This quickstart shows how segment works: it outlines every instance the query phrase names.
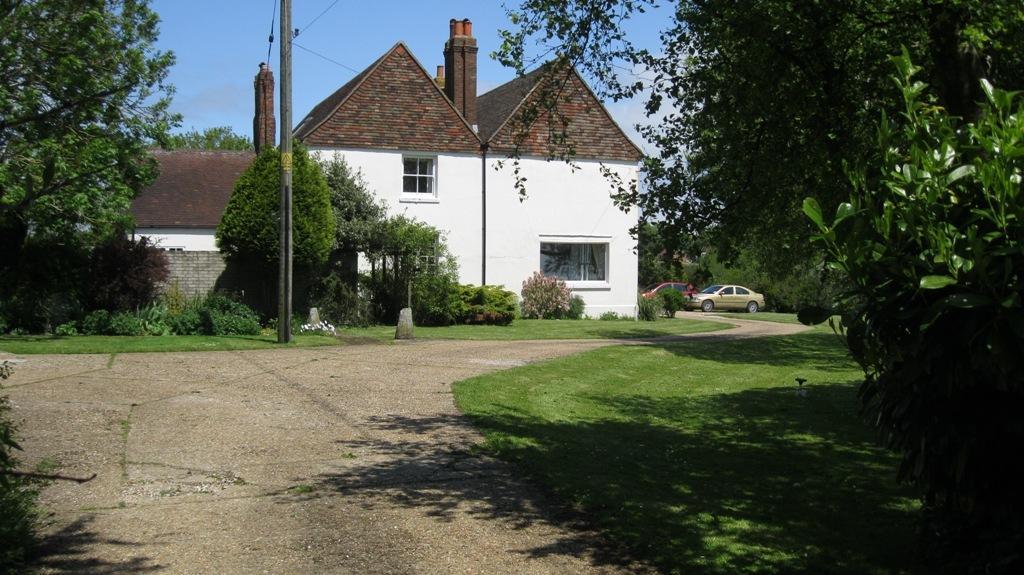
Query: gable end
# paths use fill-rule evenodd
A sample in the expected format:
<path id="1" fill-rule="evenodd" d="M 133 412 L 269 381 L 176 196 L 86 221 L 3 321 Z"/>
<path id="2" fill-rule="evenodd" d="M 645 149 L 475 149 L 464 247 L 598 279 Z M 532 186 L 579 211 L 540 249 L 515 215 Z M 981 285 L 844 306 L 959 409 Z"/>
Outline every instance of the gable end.
<path id="1" fill-rule="evenodd" d="M 493 133 L 486 135 L 490 150 L 511 154 L 519 143 L 519 154 L 546 157 L 557 156 L 564 145 L 569 145 L 574 151 L 574 157 L 579 159 L 610 160 L 637 162 L 644 154 L 620 128 L 594 93 L 574 69 L 569 68 L 563 76 L 551 77 L 537 70 L 508 84 L 512 89 L 506 91 L 521 98 L 517 105 L 499 123 L 493 119 L 490 128 Z M 528 125 L 524 125 L 524 113 L 541 98 L 541 82 L 562 81 L 566 81 L 560 92 L 556 109 L 567 122 L 565 129 L 566 144 L 551 141 L 563 131 L 557 116 L 549 130 L 549 113 L 542 113 Z M 501 87 L 493 91 L 496 97 L 481 96 L 481 102 L 498 104 L 508 98 L 501 95 Z M 528 90 L 521 84 L 527 79 L 532 80 Z"/>
<path id="2" fill-rule="evenodd" d="M 400 42 L 370 67 L 317 106 L 295 131 L 295 135 L 308 146 L 316 148 L 352 148 L 479 153 L 481 141 L 426 71 Z"/>

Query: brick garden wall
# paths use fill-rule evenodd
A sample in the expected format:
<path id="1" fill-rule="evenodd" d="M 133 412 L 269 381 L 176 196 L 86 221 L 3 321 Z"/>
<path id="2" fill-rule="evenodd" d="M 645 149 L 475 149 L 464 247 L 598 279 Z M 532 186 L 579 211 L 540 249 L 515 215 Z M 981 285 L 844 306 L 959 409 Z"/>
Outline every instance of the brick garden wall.
<path id="1" fill-rule="evenodd" d="M 179 288 L 188 295 L 206 294 L 214 290 L 218 281 L 226 268 L 226 263 L 220 253 L 215 251 L 167 251 L 166 255 L 169 263 L 169 276 L 167 284 L 172 286 L 176 281 Z"/>
<path id="2" fill-rule="evenodd" d="M 166 285 L 170 286 L 176 282 L 180 290 L 188 295 L 206 294 L 212 292 L 227 292 L 265 315 L 272 315 L 276 313 L 277 274 L 273 270 L 268 274 L 254 268 L 226 262 L 219 251 L 167 251 L 169 275 Z M 293 279 L 293 311 L 303 315 L 308 309 L 308 295 L 310 280 L 297 269 Z"/>

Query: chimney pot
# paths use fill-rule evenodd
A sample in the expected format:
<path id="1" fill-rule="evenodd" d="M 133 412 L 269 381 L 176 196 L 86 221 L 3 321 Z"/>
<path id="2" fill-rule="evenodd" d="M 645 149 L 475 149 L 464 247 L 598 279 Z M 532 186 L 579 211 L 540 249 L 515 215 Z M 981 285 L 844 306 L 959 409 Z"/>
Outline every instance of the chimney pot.
<path id="1" fill-rule="evenodd" d="M 253 143 L 257 153 L 274 146 L 276 121 L 274 115 L 274 79 L 267 63 L 261 62 L 254 82 L 255 110 L 253 122 Z"/>
<path id="2" fill-rule="evenodd" d="M 451 19 L 450 20 L 450 37 L 454 37 L 455 35 L 455 28 L 457 20 L 453 18 Z"/>
<path id="3" fill-rule="evenodd" d="M 477 120 L 476 102 L 477 98 L 477 57 L 478 49 L 476 39 L 472 37 L 472 23 L 468 18 L 460 20 L 452 19 L 450 23 L 451 36 L 444 46 L 444 91 L 460 113 L 470 125 L 476 124 Z"/>

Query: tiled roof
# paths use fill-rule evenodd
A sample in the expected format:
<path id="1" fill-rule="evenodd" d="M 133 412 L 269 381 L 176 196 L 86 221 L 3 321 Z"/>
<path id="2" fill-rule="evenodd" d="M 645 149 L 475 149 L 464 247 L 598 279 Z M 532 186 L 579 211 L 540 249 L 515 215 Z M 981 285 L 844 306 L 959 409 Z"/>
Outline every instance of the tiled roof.
<path id="1" fill-rule="evenodd" d="M 138 228 L 161 227 L 214 228 L 218 225 L 230 197 L 237 178 L 253 161 L 255 154 L 250 151 L 211 151 L 185 150 L 167 151 L 159 150 L 151 152 L 159 166 L 159 174 L 153 183 L 142 191 L 133 201 L 131 210 Z"/>
<path id="2" fill-rule="evenodd" d="M 561 134 L 551 134 L 551 130 L 563 130 L 559 125 L 549 129 L 548 114 L 539 109 L 540 115 L 527 126 L 522 123 L 519 114 L 526 109 L 526 104 L 535 102 L 542 95 L 541 82 L 559 82 L 557 110 L 569 121 L 565 128 L 566 142 L 572 148 L 574 157 L 582 159 L 638 161 L 644 154 L 622 130 L 586 83 L 573 68 L 564 68 L 557 75 L 547 74 L 548 70 L 559 70 L 548 63 L 479 97 L 480 110 L 478 114 L 482 136 L 492 151 L 510 153 L 518 148 L 518 152 L 523 155 L 549 156 L 558 155 L 559 149 L 554 143 Z"/>
<path id="3" fill-rule="evenodd" d="M 293 133 L 294 138 L 302 140 L 327 120 L 363 81 L 365 77 L 373 71 L 391 53 L 389 51 L 325 99 L 315 106 L 305 118 L 298 124 Z"/>
<path id="4" fill-rule="evenodd" d="M 399 43 L 359 75 L 315 107 L 294 132 L 296 137 L 311 147 L 336 147 L 478 153 L 481 143 L 476 134 L 424 68 L 415 59 L 403 43 Z"/>
<path id="5" fill-rule="evenodd" d="M 546 118 L 543 114 L 525 129 L 518 116 L 525 104 L 539 97 L 541 82 L 564 82 L 557 109 L 568 119 L 567 136 L 575 157 L 583 159 L 638 161 L 643 153 L 619 127 L 590 88 L 573 68 L 562 68 L 566 74 L 553 77 L 545 72 L 555 69 L 550 63 L 479 96 L 477 100 L 477 134 L 403 43 L 398 43 L 366 69 L 313 108 L 294 131 L 295 136 L 311 147 L 410 150 L 477 153 L 484 141 L 492 151 L 510 153 L 517 148 L 521 155 L 557 156 Z"/>
<path id="6" fill-rule="evenodd" d="M 542 67 L 495 88 L 484 94 L 478 96 L 478 123 L 481 137 L 485 142 L 497 131 L 520 105 L 526 96 L 531 92 L 538 81 L 544 68 Z"/>

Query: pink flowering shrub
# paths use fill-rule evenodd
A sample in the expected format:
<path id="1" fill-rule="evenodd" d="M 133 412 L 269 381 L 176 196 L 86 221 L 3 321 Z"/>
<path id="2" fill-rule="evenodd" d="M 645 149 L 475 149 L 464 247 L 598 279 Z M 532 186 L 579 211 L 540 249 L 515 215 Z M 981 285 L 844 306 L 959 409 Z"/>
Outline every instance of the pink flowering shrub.
<path id="1" fill-rule="evenodd" d="M 570 308 L 571 293 L 564 281 L 557 278 L 545 276 L 541 272 L 536 272 L 524 281 L 521 293 L 522 299 L 522 317 L 529 319 L 555 319 L 564 317 Z"/>

